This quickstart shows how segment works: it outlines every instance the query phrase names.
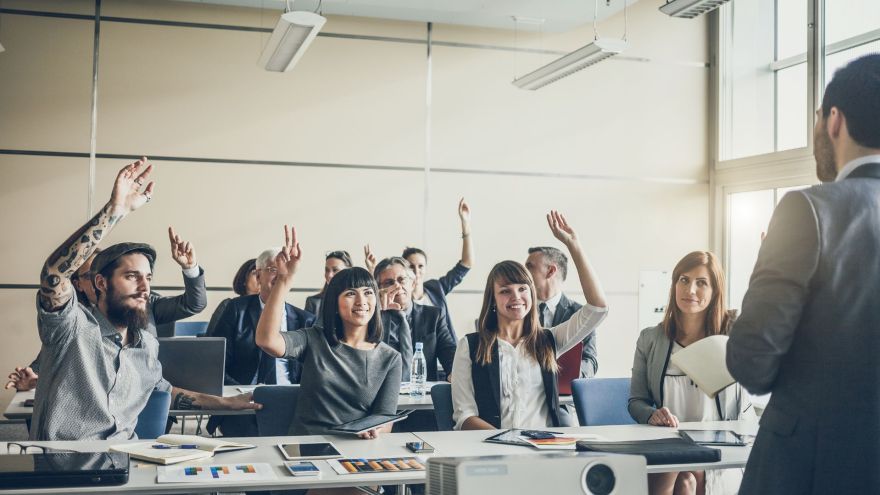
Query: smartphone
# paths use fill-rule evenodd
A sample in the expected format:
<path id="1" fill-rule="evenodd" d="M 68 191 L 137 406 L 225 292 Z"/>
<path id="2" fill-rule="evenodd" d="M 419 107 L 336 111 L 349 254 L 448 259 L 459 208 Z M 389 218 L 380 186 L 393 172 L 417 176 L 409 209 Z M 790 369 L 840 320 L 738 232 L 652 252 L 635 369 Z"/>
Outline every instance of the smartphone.
<path id="1" fill-rule="evenodd" d="M 25 406 L 23 407 L 34 407 L 34 403 L 35 399 L 31 398 L 25 400 L 23 405 Z"/>
<path id="2" fill-rule="evenodd" d="M 299 476 L 306 477 L 304 476 L 319 477 L 320 475 L 320 469 L 311 461 L 292 461 L 284 463 L 291 475 L 301 477 Z"/>
<path id="3" fill-rule="evenodd" d="M 433 453 L 434 449 L 431 445 L 426 442 L 422 441 L 417 441 L 413 442 L 407 442 L 405 445 L 407 449 L 414 453 Z"/>

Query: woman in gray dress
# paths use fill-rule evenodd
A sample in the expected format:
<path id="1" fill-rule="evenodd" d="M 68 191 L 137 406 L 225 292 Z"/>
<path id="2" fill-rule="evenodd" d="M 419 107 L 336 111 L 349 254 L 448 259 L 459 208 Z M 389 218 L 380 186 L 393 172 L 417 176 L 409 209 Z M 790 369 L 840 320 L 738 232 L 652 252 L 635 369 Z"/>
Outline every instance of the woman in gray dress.
<path id="1" fill-rule="evenodd" d="M 291 288 L 301 256 L 295 230 L 285 226 L 285 243 L 276 259 L 277 277 L 256 329 L 256 343 L 270 356 L 301 359 L 303 363 L 300 392 L 290 430 L 291 435 L 324 434 L 334 426 L 374 414 L 395 414 L 400 389 L 401 363 L 400 354 L 382 341 L 382 323 L 377 307 L 378 290 L 374 279 L 365 269 L 357 267 L 343 270 L 334 276 L 326 288 L 320 317 L 321 325 L 290 332 L 279 332 L 285 297 Z M 390 431 L 390 425 L 361 433 L 361 438 L 376 438 L 380 432 Z"/>

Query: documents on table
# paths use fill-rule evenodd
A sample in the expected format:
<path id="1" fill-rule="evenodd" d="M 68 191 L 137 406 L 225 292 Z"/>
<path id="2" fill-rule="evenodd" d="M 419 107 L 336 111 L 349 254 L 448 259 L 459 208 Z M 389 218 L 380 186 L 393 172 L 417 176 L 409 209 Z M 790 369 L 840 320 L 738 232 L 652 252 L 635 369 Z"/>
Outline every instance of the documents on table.
<path id="1" fill-rule="evenodd" d="M 726 364 L 726 348 L 729 336 L 723 335 L 713 335 L 699 340 L 672 354 L 671 362 L 680 369 L 710 398 L 714 398 L 721 390 L 736 382 L 728 371 Z"/>
<path id="2" fill-rule="evenodd" d="M 202 483 L 207 482 L 211 483 L 253 481 L 270 481 L 278 479 L 269 463 L 241 463 L 239 464 L 199 465 L 183 466 L 162 466 L 157 469 L 159 483 Z"/>
<path id="3" fill-rule="evenodd" d="M 326 461 L 336 473 L 341 474 L 387 473 L 392 472 L 417 471 L 425 471 L 425 458 L 421 457 L 380 457 L 378 458 L 354 458 L 332 459 Z"/>

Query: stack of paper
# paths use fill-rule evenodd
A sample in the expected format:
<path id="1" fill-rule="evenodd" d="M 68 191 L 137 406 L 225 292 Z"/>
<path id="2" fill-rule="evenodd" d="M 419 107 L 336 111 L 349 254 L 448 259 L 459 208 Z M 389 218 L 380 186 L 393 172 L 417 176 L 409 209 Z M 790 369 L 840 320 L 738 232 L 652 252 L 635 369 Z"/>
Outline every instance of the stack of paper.
<path id="1" fill-rule="evenodd" d="M 728 371 L 726 364 L 726 348 L 729 336 L 723 335 L 715 335 L 701 339 L 674 353 L 671 358 L 671 362 L 683 372 L 709 397 L 714 398 L 721 390 L 736 382 Z"/>

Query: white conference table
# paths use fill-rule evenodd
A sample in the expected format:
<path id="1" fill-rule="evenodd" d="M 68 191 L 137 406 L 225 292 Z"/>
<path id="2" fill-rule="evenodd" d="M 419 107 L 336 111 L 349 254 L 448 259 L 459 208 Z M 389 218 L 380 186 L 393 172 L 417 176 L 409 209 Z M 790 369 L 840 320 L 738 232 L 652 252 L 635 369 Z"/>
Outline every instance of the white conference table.
<path id="1" fill-rule="evenodd" d="M 202 465 L 263 462 L 271 464 L 278 480 L 247 483 L 234 482 L 200 483 L 157 483 L 157 465 L 132 459 L 129 483 L 119 486 L 21 490 L 0 490 L 2 494 L 12 493 L 21 494 L 111 493 L 140 494 L 198 493 L 223 491 L 269 490 L 412 484 L 425 482 L 425 472 L 409 472 L 339 475 L 324 461 L 314 461 L 321 471 L 320 479 L 295 478 L 284 471 L 283 459 L 276 445 L 282 443 L 332 441 L 345 457 L 413 456 L 403 445 L 407 442 L 423 439 L 435 447 L 434 454 L 421 454 L 422 457 L 444 457 L 498 455 L 540 455 L 556 451 L 541 451 L 525 447 L 487 443 L 482 440 L 498 431 L 469 431 L 465 432 L 430 432 L 386 434 L 375 440 L 363 440 L 348 436 L 267 437 L 240 439 L 240 441 L 257 445 L 257 449 L 220 453 L 210 459 L 184 464 L 189 465 Z M 664 438 L 674 436 L 676 430 L 645 425 L 560 428 L 560 432 L 600 435 L 608 440 L 631 440 Z M 664 472 L 688 470 L 741 468 L 745 466 L 751 447 L 721 447 L 721 461 L 716 463 L 648 466 L 648 472 Z M 731 429 L 743 434 L 754 435 L 757 431 L 757 421 L 737 421 L 730 422 L 681 423 L 680 429 Z M 28 442 L 29 444 L 87 452 L 103 452 L 119 441 L 85 441 L 81 442 Z"/>
<path id="2" fill-rule="evenodd" d="M 33 413 L 33 407 L 28 407 L 24 405 L 25 400 L 34 398 L 34 390 L 17 392 L 5 410 L 4 415 L 9 420 L 21 420 L 30 419 Z M 398 410 L 433 410 L 433 404 L 430 394 L 426 394 L 422 399 L 411 398 L 409 394 L 401 394 L 399 397 Z M 254 415 L 254 410 L 170 410 L 168 416 L 178 416 L 233 415 Z M 241 393 L 238 386 L 223 386 L 223 396 L 233 396 Z M 573 400 L 571 396 L 560 396 L 560 404 L 572 404 Z M 429 383 L 429 387 L 434 383 Z"/>

